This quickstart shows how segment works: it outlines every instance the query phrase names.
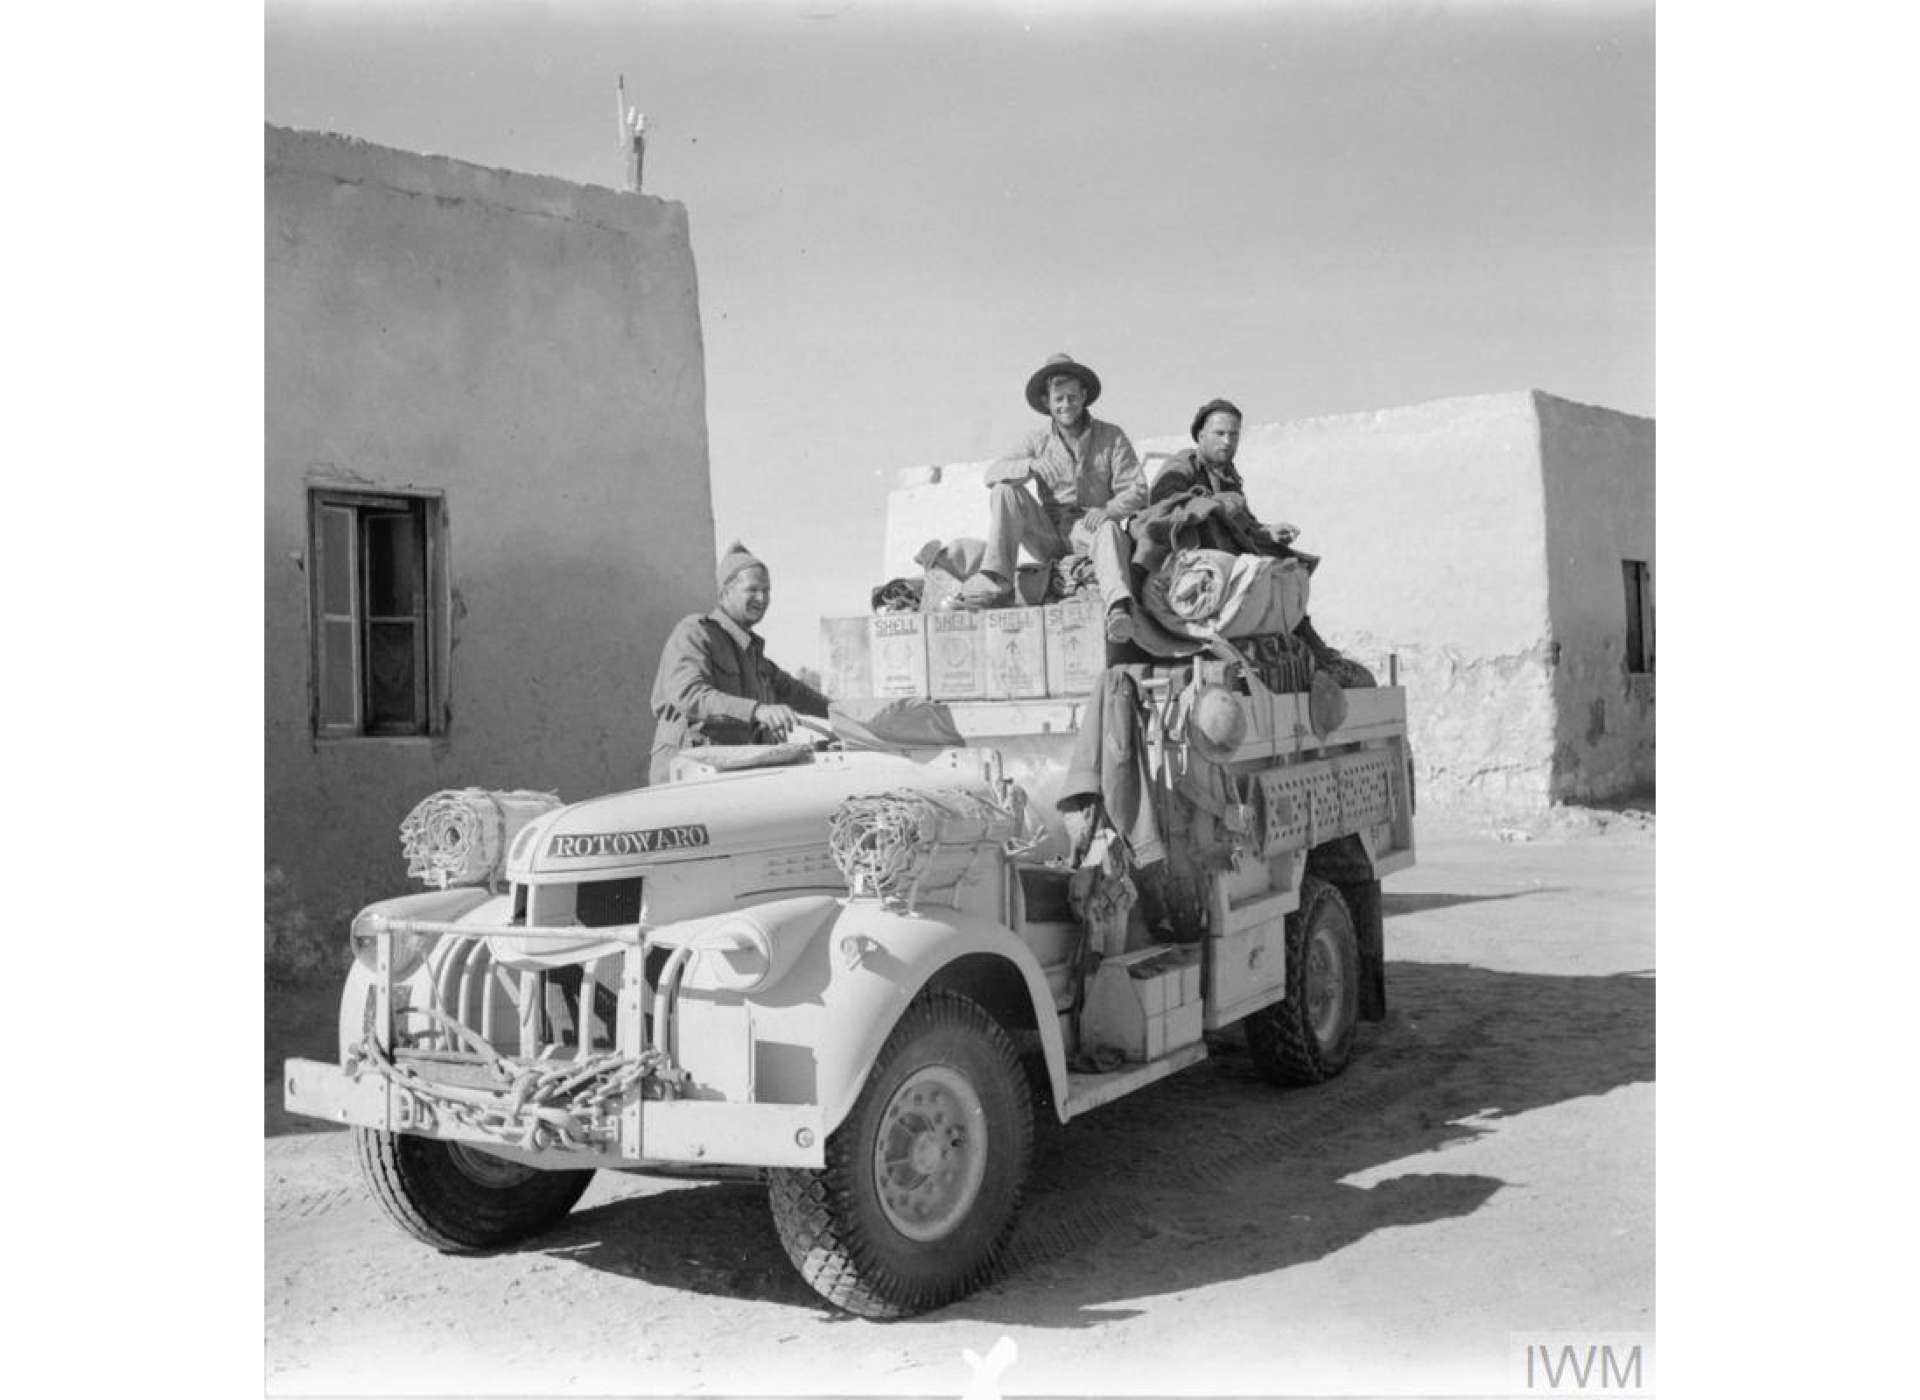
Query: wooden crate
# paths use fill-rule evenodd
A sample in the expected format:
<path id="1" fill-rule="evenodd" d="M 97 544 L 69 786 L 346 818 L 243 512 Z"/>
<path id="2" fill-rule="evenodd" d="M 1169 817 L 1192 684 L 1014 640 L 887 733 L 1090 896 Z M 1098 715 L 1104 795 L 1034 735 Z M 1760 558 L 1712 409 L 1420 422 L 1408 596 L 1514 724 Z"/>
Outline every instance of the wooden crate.
<path id="1" fill-rule="evenodd" d="M 824 692 L 831 699 L 865 698 L 873 694 L 869 616 L 821 620 L 821 647 L 824 664 L 823 680 Z"/>
<path id="2" fill-rule="evenodd" d="M 940 700 L 978 700 L 987 698 L 985 651 L 987 637 L 983 613 L 964 610 L 940 610 L 926 614 L 928 691 L 932 698 Z"/>
<path id="3" fill-rule="evenodd" d="M 873 696 L 880 697 L 926 696 L 928 683 L 925 614 L 900 612 L 874 615 L 868 621 Z"/>
<path id="4" fill-rule="evenodd" d="M 1047 691 L 1050 696 L 1072 698 L 1087 695 L 1105 662 L 1104 612 L 1096 595 L 1084 594 L 1070 600 L 1046 606 L 1043 611 L 1046 654 Z"/>
<path id="5" fill-rule="evenodd" d="M 1037 698 L 1046 696 L 1046 658 L 1043 608 L 1008 608 L 991 610 L 983 614 L 986 642 L 986 693 L 988 699 Z"/>

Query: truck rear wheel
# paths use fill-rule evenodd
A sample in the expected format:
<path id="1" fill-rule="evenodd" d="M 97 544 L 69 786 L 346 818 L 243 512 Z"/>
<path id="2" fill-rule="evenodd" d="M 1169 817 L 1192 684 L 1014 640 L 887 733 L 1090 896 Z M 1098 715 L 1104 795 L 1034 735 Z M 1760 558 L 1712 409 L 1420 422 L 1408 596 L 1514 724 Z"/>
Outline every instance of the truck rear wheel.
<path id="1" fill-rule="evenodd" d="M 1286 922 L 1286 999 L 1249 1016 L 1244 1023 L 1249 1051 L 1259 1069 L 1269 1080 L 1282 1085 L 1317 1084 L 1341 1072 L 1351 1057 L 1357 1020 L 1360 981 L 1357 938 L 1352 915 L 1337 887 L 1313 876 L 1303 878 L 1300 907 Z"/>
<path id="2" fill-rule="evenodd" d="M 777 1231 L 788 1255 L 808 1284 L 835 1306 L 864 1317 L 889 1320 L 937 1308 L 965 1296 L 986 1281 L 1011 1234 L 1031 1158 L 1033 1134 L 1031 1093 L 1015 1048 L 1005 1030 L 974 1001 L 954 993 L 937 993 L 910 1006 L 885 1044 L 855 1105 L 827 1141 L 824 1169 L 775 1169 L 770 1176 L 770 1200 Z"/>
<path id="3" fill-rule="evenodd" d="M 361 1170 L 381 1208 L 406 1232 L 446 1253 L 477 1253 L 514 1244 L 542 1232 L 564 1217 L 584 1193 L 594 1173 L 590 1170 L 544 1170 L 511 1161 L 464 1144 L 364 1128 L 354 1130 Z"/>

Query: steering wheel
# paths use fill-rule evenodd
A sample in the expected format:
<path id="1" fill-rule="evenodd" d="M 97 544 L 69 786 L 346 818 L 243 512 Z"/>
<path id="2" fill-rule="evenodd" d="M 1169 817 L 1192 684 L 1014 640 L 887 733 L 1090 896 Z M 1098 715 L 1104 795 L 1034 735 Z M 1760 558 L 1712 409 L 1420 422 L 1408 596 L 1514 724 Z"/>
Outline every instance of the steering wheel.
<path id="1" fill-rule="evenodd" d="M 839 741 L 828 720 L 808 715 L 797 715 L 795 728 L 791 737 L 798 737 L 803 728 L 816 740 L 816 748 L 837 744 Z"/>

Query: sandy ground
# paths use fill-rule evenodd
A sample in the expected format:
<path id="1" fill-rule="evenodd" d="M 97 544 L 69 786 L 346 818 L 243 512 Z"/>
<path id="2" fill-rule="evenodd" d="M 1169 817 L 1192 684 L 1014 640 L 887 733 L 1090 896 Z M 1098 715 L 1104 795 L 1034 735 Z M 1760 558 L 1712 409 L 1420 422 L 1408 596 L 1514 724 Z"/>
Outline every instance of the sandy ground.
<path id="1" fill-rule="evenodd" d="M 1339 1080 L 1310 1090 L 1274 1091 L 1231 1046 L 1191 1070 L 1044 1136 L 1020 1226 L 1000 1281 L 961 1304 L 910 1322 L 874 1324 L 830 1312 L 788 1267 L 759 1187 L 602 1175 L 562 1227 L 526 1248 L 480 1260 L 442 1257 L 398 1233 L 361 1190 L 345 1136 L 272 1111 L 266 1148 L 265 1340 L 269 1394 L 962 1394 L 972 1373 L 963 1348 L 983 1357 L 1005 1336 L 1017 1355 L 998 1380 L 1004 1394 L 1525 1393 L 1518 1360 L 1533 1341 L 1641 1342 L 1649 1381 L 1653 1324 L 1653 845 L 1650 824 L 1615 821 L 1604 831 L 1536 831 L 1531 841 L 1423 827 L 1419 865 L 1387 882 L 1390 1018 L 1364 1028 L 1354 1064 Z M 269 1099 L 285 1054 L 332 1054 L 331 992 L 269 998 Z"/>

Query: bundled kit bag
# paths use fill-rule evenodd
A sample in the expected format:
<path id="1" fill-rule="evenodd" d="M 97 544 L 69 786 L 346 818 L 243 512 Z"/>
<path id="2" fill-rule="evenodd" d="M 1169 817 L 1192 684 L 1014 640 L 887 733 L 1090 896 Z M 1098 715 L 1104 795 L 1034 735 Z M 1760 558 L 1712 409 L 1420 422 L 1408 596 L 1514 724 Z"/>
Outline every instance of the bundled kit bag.
<path id="1" fill-rule="evenodd" d="M 1296 557 L 1279 558 L 1206 549 L 1183 549 L 1171 556 L 1148 580 L 1143 590 L 1143 605 L 1156 620 L 1177 636 L 1239 638 L 1290 633 L 1307 613 L 1309 567 Z"/>

